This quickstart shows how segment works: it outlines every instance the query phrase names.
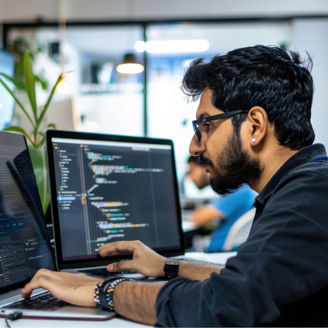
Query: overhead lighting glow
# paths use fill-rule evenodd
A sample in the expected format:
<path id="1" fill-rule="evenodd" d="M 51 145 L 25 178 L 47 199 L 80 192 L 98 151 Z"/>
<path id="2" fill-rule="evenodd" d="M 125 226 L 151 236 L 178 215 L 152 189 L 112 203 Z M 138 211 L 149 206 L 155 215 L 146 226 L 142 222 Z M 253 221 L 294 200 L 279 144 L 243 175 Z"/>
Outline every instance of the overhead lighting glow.
<path id="1" fill-rule="evenodd" d="M 143 42 L 145 41 L 137 41 L 135 44 L 135 50 L 138 52 L 143 52 L 145 51 L 151 53 L 193 53 L 206 52 L 209 48 L 209 41 L 202 39 L 193 39 L 189 40 L 158 40 Z"/>
<path id="2" fill-rule="evenodd" d="M 134 63 L 125 63 L 118 65 L 116 68 L 117 72 L 124 74 L 136 74 L 140 73 L 144 71 L 144 66 L 140 64 Z"/>
<path id="3" fill-rule="evenodd" d="M 124 56 L 123 63 L 117 66 L 116 68 L 117 72 L 121 73 L 122 74 L 136 74 L 140 73 L 144 71 L 144 66 L 138 63 L 137 60 L 136 55 L 133 53 L 126 53 Z"/>

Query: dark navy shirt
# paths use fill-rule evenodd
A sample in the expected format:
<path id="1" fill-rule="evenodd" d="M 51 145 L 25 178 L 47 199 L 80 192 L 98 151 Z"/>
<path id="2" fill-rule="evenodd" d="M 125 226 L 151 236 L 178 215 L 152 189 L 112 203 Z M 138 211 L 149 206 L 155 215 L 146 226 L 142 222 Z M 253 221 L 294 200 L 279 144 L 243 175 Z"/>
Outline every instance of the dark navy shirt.
<path id="1" fill-rule="evenodd" d="M 156 301 L 157 319 L 156 326 L 257 326 L 261 325 L 286 326 L 328 326 L 328 162 L 324 159 L 317 160 L 326 155 L 324 145 L 316 144 L 303 148 L 288 160 L 276 173 L 255 200 L 256 214 L 248 239 L 239 249 L 236 256 L 228 260 L 221 274 L 213 273 L 206 281 L 195 281 L 184 278 L 176 278 L 170 281 L 161 289 Z"/>

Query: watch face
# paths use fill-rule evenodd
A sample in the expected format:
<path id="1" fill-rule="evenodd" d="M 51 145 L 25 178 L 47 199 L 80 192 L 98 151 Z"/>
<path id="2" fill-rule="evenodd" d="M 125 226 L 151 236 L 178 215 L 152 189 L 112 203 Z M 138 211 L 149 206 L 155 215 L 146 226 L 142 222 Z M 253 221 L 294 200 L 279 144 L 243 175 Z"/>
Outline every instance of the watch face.
<path id="1" fill-rule="evenodd" d="M 164 267 L 165 277 L 169 279 L 173 278 L 177 276 L 179 270 L 179 266 L 178 261 L 171 260 L 167 260 L 167 261 Z"/>

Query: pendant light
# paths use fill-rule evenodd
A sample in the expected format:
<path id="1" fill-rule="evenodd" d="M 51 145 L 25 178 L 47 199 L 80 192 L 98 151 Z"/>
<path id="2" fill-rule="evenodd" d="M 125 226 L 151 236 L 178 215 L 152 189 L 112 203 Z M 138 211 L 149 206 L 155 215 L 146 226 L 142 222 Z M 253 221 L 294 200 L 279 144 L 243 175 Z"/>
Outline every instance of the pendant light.
<path id="1" fill-rule="evenodd" d="M 123 63 L 118 65 L 116 68 L 117 72 L 118 72 L 122 74 L 136 74 L 140 73 L 144 71 L 144 66 L 137 62 L 136 55 L 132 53 L 126 53 L 124 56 Z"/>

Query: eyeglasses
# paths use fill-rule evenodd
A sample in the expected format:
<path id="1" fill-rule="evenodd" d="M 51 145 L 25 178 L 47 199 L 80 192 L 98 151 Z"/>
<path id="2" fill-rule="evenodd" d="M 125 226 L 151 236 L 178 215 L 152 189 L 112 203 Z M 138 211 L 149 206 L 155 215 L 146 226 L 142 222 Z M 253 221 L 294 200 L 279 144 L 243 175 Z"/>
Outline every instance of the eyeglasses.
<path id="1" fill-rule="evenodd" d="M 198 119 L 199 120 L 193 120 L 192 123 L 193 128 L 198 141 L 200 143 L 202 136 L 202 134 L 199 128 L 201 124 L 215 120 L 229 118 L 242 113 L 247 113 L 247 111 L 243 110 L 234 110 L 236 111 L 226 112 L 224 113 L 206 117 Z"/>

